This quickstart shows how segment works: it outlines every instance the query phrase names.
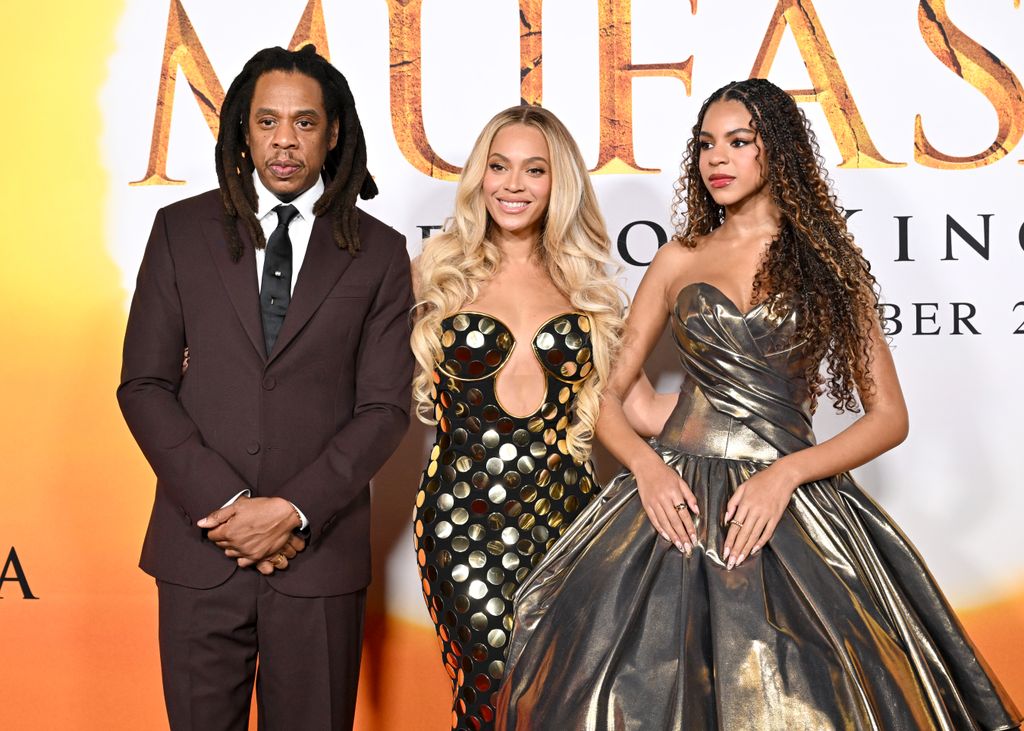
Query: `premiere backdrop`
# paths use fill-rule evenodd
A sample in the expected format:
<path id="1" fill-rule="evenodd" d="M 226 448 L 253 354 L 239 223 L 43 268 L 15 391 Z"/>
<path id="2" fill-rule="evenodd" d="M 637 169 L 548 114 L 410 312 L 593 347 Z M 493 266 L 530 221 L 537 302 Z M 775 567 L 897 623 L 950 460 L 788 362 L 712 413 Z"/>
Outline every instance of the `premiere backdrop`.
<path id="1" fill-rule="evenodd" d="M 364 208 L 405 234 L 412 256 L 449 215 L 458 170 L 483 123 L 496 111 L 524 100 L 545 105 L 566 121 L 589 163 L 628 290 L 633 292 L 656 248 L 671 236 L 669 209 L 680 158 L 701 101 L 725 81 L 762 75 L 791 90 L 811 118 L 850 224 L 881 282 L 893 348 L 911 412 L 911 438 L 856 474 L 917 543 L 984 653 L 1019 703 L 1024 703 L 1024 560 L 1020 541 L 1024 503 L 1020 473 L 1024 327 L 1024 151 L 1023 14 L 1018 0 L 815 0 L 220 0 L 117 0 L 48 4 L 16 1 L 0 5 L 4 99 L 3 252 L 0 285 L 9 313 L 0 377 L 4 389 L 0 473 L 0 728 L 148 729 L 165 727 L 159 684 L 154 583 L 135 567 L 155 482 L 120 418 L 114 398 L 126 312 L 147 235 L 158 207 L 214 187 L 213 148 L 223 91 L 255 49 L 313 43 L 347 75 L 357 101 L 380 194 Z M 409 521 L 430 430 L 415 426 L 375 483 L 375 566 L 357 725 L 361 729 L 439 729 L 449 724 L 449 687 L 419 590 Z M 670 353 L 662 348 L 648 370 L 662 391 L 679 385 Z M 823 406 L 815 427 L 823 439 L 849 422 Z M 606 477 L 615 467 L 604 457 L 599 468 Z"/>

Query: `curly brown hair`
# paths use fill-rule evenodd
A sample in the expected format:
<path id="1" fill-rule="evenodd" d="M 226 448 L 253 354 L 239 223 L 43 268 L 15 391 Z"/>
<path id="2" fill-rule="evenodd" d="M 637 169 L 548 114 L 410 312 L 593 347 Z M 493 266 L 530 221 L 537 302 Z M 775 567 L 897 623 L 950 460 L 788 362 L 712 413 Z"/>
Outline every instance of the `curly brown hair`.
<path id="1" fill-rule="evenodd" d="M 814 406 L 820 394 L 827 392 L 837 411 L 857 411 L 856 383 L 869 390 L 873 385 L 870 373 L 870 337 L 880 323 L 877 283 L 864 256 L 848 231 L 843 210 L 835 197 L 816 138 L 806 117 L 790 95 L 768 80 L 756 78 L 730 83 L 714 92 L 702 105 L 682 162 L 673 205 L 674 238 L 684 246 L 695 247 L 698 239 L 724 224 L 726 210 L 716 203 L 702 181 L 699 169 L 699 136 L 708 107 L 717 101 L 740 101 L 750 113 L 752 127 L 760 135 L 759 155 L 764 152 L 767 185 L 781 214 L 780 230 L 767 248 L 753 282 L 753 302 L 769 302 L 773 312 L 782 316 L 797 308 L 796 342 L 806 342 L 813 355 L 805 375 Z M 827 375 L 821 373 L 820 362 L 827 362 Z"/>

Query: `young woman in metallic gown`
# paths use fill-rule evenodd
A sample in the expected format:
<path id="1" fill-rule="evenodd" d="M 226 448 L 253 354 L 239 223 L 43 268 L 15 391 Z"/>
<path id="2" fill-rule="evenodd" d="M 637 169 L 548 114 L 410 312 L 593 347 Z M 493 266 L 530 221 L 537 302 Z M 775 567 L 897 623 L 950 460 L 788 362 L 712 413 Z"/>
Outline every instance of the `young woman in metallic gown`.
<path id="1" fill-rule="evenodd" d="M 515 623 L 498 710 L 498 729 L 723 729 L 989 730 L 1015 728 L 1022 717 L 976 652 L 917 552 L 895 524 L 847 472 L 899 444 L 908 432 L 907 412 L 892 358 L 880 325 L 876 282 L 832 194 L 811 129 L 790 96 L 766 80 L 750 79 L 718 89 L 702 106 L 685 158 L 675 208 L 678 235 L 655 256 L 630 309 L 624 345 L 605 391 L 596 434 L 625 467 L 549 552 L 517 593 Z M 667 323 L 672 329 L 684 377 L 678 402 L 653 446 L 639 438 L 625 420 L 621 403 Z M 839 408 L 865 412 L 843 432 L 817 445 L 810 420 L 820 395 Z"/>

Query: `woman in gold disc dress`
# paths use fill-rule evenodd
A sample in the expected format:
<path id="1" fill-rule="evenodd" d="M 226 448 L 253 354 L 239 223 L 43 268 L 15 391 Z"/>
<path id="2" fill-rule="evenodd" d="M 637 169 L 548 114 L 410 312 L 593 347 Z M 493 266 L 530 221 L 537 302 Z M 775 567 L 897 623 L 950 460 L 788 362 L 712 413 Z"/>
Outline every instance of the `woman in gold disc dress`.
<path id="1" fill-rule="evenodd" d="M 420 367 L 413 389 L 423 417 L 437 424 L 437 436 L 416 497 L 415 543 L 425 601 L 437 633 L 443 661 L 453 687 L 452 727 L 469 731 L 494 728 L 494 697 L 504 673 L 505 652 L 512 625 L 512 596 L 526 575 L 596 494 L 588 446 L 598 414 L 598 401 L 622 325 L 622 295 L 606 274 L 610 245 L 580 153 L 565 128 L 549 111 L 525 105 L 502 112 L 489 122 L 473 147 L 457 191 L 454 217 L 445 231 L 429 240 L 415 266 L 418 302 L 412 342 Z"/>
<path id="2" fill-rule="evenodd" d="M 875 281 L 830 192 L 811 130 L 790 96 L 766 80 L 753 79 L 724 86 L 703 104 L 688 150 L 676 202 L 677 238 L 659 251 L 638 290 L 630 312 L 624 346 L 605 392 L 597 436 L 628 469 L 608 484 L 528 578 L 516 595 L 515 627 L 498 704 L 498 729 L 864 730 L 890 731 L 1016 728 L 1022 717 L 975 650 L 917 552 L 889 517 L 862 491 L 847 472 L 904 440 L 909 422 L 892 359 L 880 327 Z M 668 321 L 685 375 L 677 405 L 651 447 L 626 425 L 620 402 Z M 810 422 L 817 397 L 824 392 L 844 410 L 863 405 L 865 414 L 834 438 L 816 445 Z"/>

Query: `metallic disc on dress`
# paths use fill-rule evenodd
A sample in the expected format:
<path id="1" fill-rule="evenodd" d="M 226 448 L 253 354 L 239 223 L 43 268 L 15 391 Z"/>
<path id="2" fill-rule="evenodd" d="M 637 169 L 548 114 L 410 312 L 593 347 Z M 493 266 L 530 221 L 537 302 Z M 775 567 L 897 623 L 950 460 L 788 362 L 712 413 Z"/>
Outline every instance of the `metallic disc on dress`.
<path id="1" fill-rule="evenodd" d="M 535 464 L 533 459 L 527 456 L 522 456 L 517 462 L 517 469 L 524 474 L 530 473 L 534 468 Z"/>
<path id="2" fill-rule="evenodd" d="M 492 512 L 487 517 L 487 526 L 490 531 L 495 532 L 499 532 L 505 526 L 505 519 L 503 515 L 496 512 Z"/>
<path id="3" fill-rule="evenodd" d="M 467 597 L 462 594 L 458 594 L 453 603 L 457 612 L 464 613 L 468 611 L 470 607 L 470 603 Z M 460 627 L 460 631 L 465 628 Z"/>
<path id="4" fill-rule="evenodd" d="M 492 540 L 487 542 L 487 550 L 489 554 L 494 555 L 501 555 L 505 550 L 505 544 L 500 540 Z"/>
<path id="5" fill-rule="evenodd" d="M 488 634 L 488 644 L 495 648 L 502 648 L 506 643 L 507 639 L 505 630 L 493 629 Z"/>
<path id="6" fill-rule="evenodd" d="M 446 521 L 441 521 L 434 527 L 434 532 L 437 538 L 444 539 L 451 535 L 452 529 L 452 525 Z"/>
<path id="7" fill-rule="evenodd" d="M 497 597 L 493 597 L 489 600 L 488 600 L 485 606 L 486 611 L 493 616 L 499 616 L 505 611 L 505 602 L 501 599 Z"/>
<path id="8" fill-rule="evenodd" d="M 529 503 L 536 499 L 538 493 L 536 487 L 531 484 L 527 484 L 520 490 L 520 498 L 525 502 Z"/>
<path id="9" fill-rule="evenodd" d="M 511 349 L 513 342 L 510 334 L 506 332 L 503 332 L 498 335 L 497 340 L 497 345 L 502 349 L 507 351 Z"/>
<path id="10" fill-rule="evenodd" d="M 489 429 L 484 432 L 481 438 L 482 443 L 486 448 L 491 449 L 498 447 L 500 439 L 499 435 L 495 429 Z"/>
<path id="11" fill-rule="evenodd" d="M 581 365 L 587 362 L 591 359 L 591 349 L 587 347 L 584 347 L 577 353 L 576 360 Z"/>
<path id="12" fill-rule="evenodd" d="M 505 579 L 505 573 L 499 568 L 493 567 L 487 570 L 487 582 L 494 585 L 500 585 Z"/>
<path id="13" fill-rule="evenodd" d="M 546 542 L 549 536 L 548 528 L 539 525 L 533 528 L 531 535 L 535 541 L 542 543 Z"/>
<path id="14" fill-rule="evenodd" d="M 452 492 L 455 497 L 462 499 L 466 498 L 470 493 L 470 487 L 468 483 L 464 481 L 459 481 L 452 487 Z"/>
<path id="15" fill-rule="evenodd" d="M 535 338 L 535 347 L 541 350 L 548 350 L 554 346 L 555 342 L 554 336 L 548 332 L 542 332 Z"/>
<path id="16" fill-rule="evenodd" d="M 470 583 L 468 592 L 469 596 L 475 599 L 482 599 L 487 593 L 487 585 L 482 581 L 478 580 L 474 580 Z"/>
<path id="17" fill-rule="evenodd" d="M 468 536 L 458 535 L 452 538 L 451 545 L 453 550 L 460 553 L 464 552 L 469 549 L 470 543 Z"/>
<path id="18" fill-rule="evenodd" d="M 557 333 L 561 335 L 565 335 L 570 332 L 571 326 L 569 320 L 565 318 L 561 318 L 553 324 L 553 328 Z"/>
<path id="19" fill-rule="evenodd" d="M 442 347 L 447 348 L 451 347 L 454 343 L 456 339 L 456 335 L 454 331 L 450 330 L 446 330 L 442 333 L 441 340 Z"/>
<path id="20" fill-rule="evenodd" d="M 550 511 L 550 501 L 546 498 L 539 498 L 534 505 L 534 509 L 537 515 L 544 516 Z M 455 515 L 457 511 L 453 511 L 453 521 L 457 522 Z"/>
<path id="21" fill-rule="evenodd" d="M 579 506 L 578 500 L 575 495 L 571 495 L 564 501 L 564 506 L 566 510 L 571 513 L 576 512 Z"/>
<path id="22" fill-rule="evenodd" d="M 437 503 L 438 507 L 443 511 L 449 511 L 454 505 L 454 498 L 451 494 L 445 493 L 438 496 Z"/>
<path id="23" fill-rule="evenodd" d="M 463 525 L 468 521 L 469 515 L 468 511 L 464 508 L 459 507 L 454 509 L 451 514 L 451 518 L 452 522 L 458 525 Z"/>
<path id="24" fill-rule="evenodd" d="M 471 416 L 466 418 L 465 422 L 465 426 L 468 431 L 475 434 L 480 432 L 481 428 L 481 423 L 479 417 Z"/>
<path id="25" fill-rule="evenodd" d="M 501 536 L 503 542 L 508 545 L 514 545 L 519 539 L 519 532 L 516 528 L 508 527 L 502 531 Z"/>
<path id="26" fill-rule="evenodd" d="M 548 524 L 551 528 L 556 529 L 562 525 L 564 521 L 564 517 L 561 513 L 557 511 L 553 511 L 548 517 Z"/>
<path id="27" fill-rule="evenodd" d="M 557 414 L 558 409 L 556 404 L 548 402 L 543 405 L 541 411 L 541 416 L 546 420 L 550 420 L 554 418 Z"/>
<path id="28" fill-rule="evenodd" d="M 520 560 L 517 554 L 512 552 L 502 555 L 502 565 L 505 569 L 514 570 L 519 567 Z"/>
<path id="29" fill-rule="evenodd" d="M 473 330 L 468 333 L 466 337 L 466 341 L 469 347 L 474 348 L 479 348 L 483 346 L 485 342 L 484 334 L 477 330 Z"/>
<path id="30" fill-rule="evenodd" d="M 573 350 L 578 350 L 583 344 L 583 338 L 577 333 L 569 333 L 566 335 L 565 342 L 566 346 Z"/>
<path id="31" fill-rule="evenodd" d="M 482 525 L 474 523 L 468 527 L 468 536 L 470 540 L 480 542 L 486 537 L 486 531 Z"/>
<path id="32" fill-rule="evenodd" d="M 510 518 L 515 518 L 521 514 L 523 510 L 523 506 L 519 501 L 513 500 L 508 500 L 503 507 L 503 513 Z"/>
<path id="33" fill-rule="evenodd" d="M 536 517 L 531 513 L 524 513 L 519 517 L 518 524 L 519 528 L 524 531 L 530 531 L 536 523 Z"/>
<path id="34" fill-rule="evenodd" d="M 547 454 L 547 447 L 542 441 L 536 441 L 530 444 L 530 455 L 536 459 L 541 459 Z"/>
<path id="35" fill-rule="evenodd" d="M 549 489 L 549 494 L 552 500 L 561 500 L 563 496 L 564 492 L 564 488 L 560 483 L 556 482 L 551 485 Z"/>
<path id="36" fill-rule="evenodd" d="M 459 446 L 466 444 L 468 437 L 468 433 L 466 429 L 459 427 L 452 434 L 452 443 Z"/>
<path id="37" fill-rule="evenodd" d="M 457 471 L 464 473 L 469 471 L 473 465 L 472 459 L 466 455 L 462 455 L 456 460 L 455 464 Z"/>
<path id="38" fill-rule="evenodd" d="M 486 465 L 487 472 L 493 475 L 498 476 L 504 469 L 504 463 L 499 457 L 492 457 L 487 460 Z"/>
<path id="39" fill-rule="evenodd" d="M 508 471 L 503 477 L 503 481 L 506 486 L 511 489 L 518 487 L 522 480 L 520 473 L 513 471 Z"/>
<path id="40" fill-rule="evenodd" d="M 498 504 L 502 503 L 506 499 L 507 493 L 506 489 L 500 485 L 494 485 L 488 492 L 488 499 L 492 502 Z"/>
<path id="41" fill-rule="evenodd" d="M 517 457 L 518 451 L 514 444 L 507 443 L 503 443 L 499 449 L 499 457 L 506 462 L 514 460 Z"/>
<path id="42" fill-rule="evenodd" d="M 518 447 L 523 447 L 527 445 L 531 439 L 528 431 L 520 428 L 521 429 L 516 429 L 512 435 L 512 442 Z"/>
<path id="43" fill-rule="evenodd" d="M 483 568 L 486 563 L 486 556 L 483 551 L 475 550 L 470 553 L 468 559 L 469 565 L 473 568 Z"/>
<path id="44" fill-rule="evenodd" d="M 457 582 L 464 582 L 469 576 L 469 567 L 464 564 L 457 564 L 452 568 L 451 575 L 452 579 Z"/>
<path id="45" fill-rule="evenodd" d="M 542 431 L 544 428 L 544 420 L 541 416 L 536 416 L 529 419 L 527 427 L 530 432 L 536 433 Z"/>
<path id="46" fill-rule="evenodd" d="M 471 455 L 474 460 L 478 462 L 483 460 L 486 455 L 486 449 L 483 444 L 473 444 L 470 449 Z"/>
<path id="47" fill-rule="evenodd" d="M 475 488 L 482 489 L 488 485 L 490 481 L 488 475 L 482 471 L 476 471 L 472 477 L 472 483 Z"/>
<path id="48" fill-rule="evenodd" d="M 459 313 L 453 319 L 452 324 L 455 330 L 462 332 L 469 328 L 470 322 L 469 316 Z"/>
<path id="49" fill-rule="evenodd" d="M 496 660 L 491 662 L 488 668 L 488 672 L 491 677 L 497 680 L 502 678 L 504 674 L 505 663 L 498 660 Z"/>
<path id="50" fill-rule="evenodd" d="M 488 617 L 482 612 L 477 612 L 472 615 L 470 619 L 470 626 L 477 631 L 482 631 L 488 628 Z"/>
<path id="51" fill-rule="evenodd" d="M 478 327 L 481 333 L 487 335 L 491 333 L 495 330 L 495 322 L 492 318 L 486 317 L 482 317 L 478 323 Z"/>

